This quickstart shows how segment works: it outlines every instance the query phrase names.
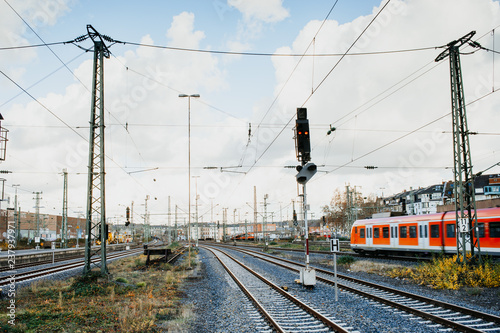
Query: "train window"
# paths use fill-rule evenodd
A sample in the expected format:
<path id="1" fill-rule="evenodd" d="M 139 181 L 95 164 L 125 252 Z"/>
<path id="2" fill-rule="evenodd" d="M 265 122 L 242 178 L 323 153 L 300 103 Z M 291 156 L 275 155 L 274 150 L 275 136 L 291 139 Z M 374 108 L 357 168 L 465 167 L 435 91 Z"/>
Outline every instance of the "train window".
<path id="1" fill-rule="evenodd" d="M 484 238 L 485 236 L 485 224 L 483 223 L 478 223 L 477 227 L 478 227 L 479 232 L 479 236 L 480 238 Z M 476 237 L 476 233 L 474 229 L 473 232 L 473 237 Z"/>
<path id="2" fill-rule="evenodd" d="M 430 234 L 431 238 L 438 238 L 440 237 L 439 226 L 440 225 L 430 225 Z"/>
<path id="3" fill-rule="evenodd" d="M 365 238 L 365 229 L 364 228 L 360 228 L 360 238 Z"/>
<path id="4" fill-rule="evenodd" d="M 353 228 L 355 229 L 355 234 L 357 234 L 357 227 Z"/>
<path id="5" fill-rule="evenodd" d="M 367 230 L 367 238 L 372 238 L 372 230 L 373 229 L 369 228 Z"/>
<path id="6" fill-rule="evenodd" d="M 400 238 L 407 238 L 407 227 L 405 226 L 400 226 Z"/>
<path id="7" fill-rule="evenodd" d="M 454 238 L 455 236 L 455 224 L 447 224 L 446 227 L 446 237 L 449 238 Z"/>
<path id="8" fill-rule="evenodd" d="M 423 237 L 422 226 L 421 224 L 419 227 L 419 237 L 422 238 Z"/>
<path id="9" fill-rule="evenodd" d="M 396 225 L 394 228 L 394 237 L 397 238 L 398 236 L 398 230 Z"/>
<path id="10" fill-rule="evenodd" d="M 489 226 L 490 228 L 490 237 L 493 238 L 500 238 L 500 222 L 490 222 Z"/>
<path id="11" fill-rule="evenodd" d="M 375 238 L 379 238 L 380 234 L 379 236 L 379 232 L 380 232 L 378 227 L 373 229 L 374 237 Z"/>
<path id="12" fill-rule="evenodd" d="M 424 237 L 427 238 L 428 238 L 428 227 L 426 224 L 424 227 Z"/>
<path id="13" fill-rule="evenodd" d="M 389 238 L 389 227 L 384 227 L 382 228 L 383 238 Z"/>
<path id="14" fill-rule="evenodd" d="M 417 227 L 415 226 L 410 226 L 409 229 L 409 237 L 412 238 L 417 238 Z"/>

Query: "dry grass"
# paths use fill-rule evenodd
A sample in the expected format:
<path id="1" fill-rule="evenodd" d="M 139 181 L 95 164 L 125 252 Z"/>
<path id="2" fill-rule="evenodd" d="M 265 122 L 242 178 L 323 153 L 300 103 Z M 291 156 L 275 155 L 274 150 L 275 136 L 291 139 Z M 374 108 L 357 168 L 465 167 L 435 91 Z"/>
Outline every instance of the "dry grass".
<path id="1" fill-rule="evenodd" d="M 380 263 L 364 260 L 356 260 L 349 267 L 350 271 L 355 272 L 363 272 L 381 275 L 385 275 L 394 269 L 400 269 L 404 268 L 403 266 L 394 264 Z"/>
<path id="2" fill-rule="evenodd" d="M 20 332 L 159 332 L 170 325 L 176 327 L 175 331 L 182 332 L 192 313 L 189 308 L 179 306 L 179 287 L 187 275 L 181 266 L 175 267 L 162 263 L 148 269 L 145 268 L 145 255 L 115 261 L 108 265 L 110 274 L 107 278 L 96 275 L 87 278 L 77 277 L 62 281 L 47 280 L 33 283 L 30 287 L 21 289 L 16 296 L 16 327 L 7 324 L 6 312 L 0 314 L 0 331 Z M 8 300 L 1 300 L 0 307 L 5 308 Z M 128 283 L 114 282 L 120 278 Z"/>

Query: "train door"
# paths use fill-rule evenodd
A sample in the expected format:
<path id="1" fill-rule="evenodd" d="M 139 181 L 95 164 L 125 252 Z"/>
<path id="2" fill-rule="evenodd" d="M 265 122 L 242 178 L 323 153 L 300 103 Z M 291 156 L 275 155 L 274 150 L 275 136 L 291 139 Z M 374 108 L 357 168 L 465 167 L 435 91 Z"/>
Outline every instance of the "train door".
<path id="1" fill-rule="evenodd" d="M 390 244 L 391 248 L 396 248 L 398 245 L 398 237 L 397 233 L 398 229 L 397 224 L 393 224 L 395 225 L 390 225 Z"/>
<path id="2" fill-rule="evenodd" d="M 419 222 L 418 227 L 418 248 L 421 249 L 425 249 L 429 247 L 429 240 L 428 227 L 428 223 L 424 222 Z"/>
<path id="3" fill-rule="evenodd" d="M 372 247 L 373 243 L 373 227 L 371 226 L 366 226 L 366 246 L 371 247 Z"/>

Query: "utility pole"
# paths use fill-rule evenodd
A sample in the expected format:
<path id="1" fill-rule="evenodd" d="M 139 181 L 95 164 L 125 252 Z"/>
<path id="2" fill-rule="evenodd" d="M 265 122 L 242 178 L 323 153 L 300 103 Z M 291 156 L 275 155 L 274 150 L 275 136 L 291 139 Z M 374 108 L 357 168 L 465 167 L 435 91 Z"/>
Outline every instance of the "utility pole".
<path id="1" fill-rule="evenodd" d="M 178 239 L 178 233 L 177 235 L 178 231 L 177 229 L 178 227 L 178 207 L 179 206 L 175 205 L 175 218 L 174 241 L 177 241 Z"/>
<path id="2" fill-rule="evenodd" d="M 214 208 L 213 203 L 213 197 L 211 200 L 211 222 L 209 223 L 214 223 L 213 214 L 213 206 Z M 215 235 L 215 231 L 214 234 L 214 240 L 216 239 Z"/>
<path id="3" fill-rule="evenodd" d="M 233 238 L 235 242 L 236 240 L 236 213 L 237 209 L 235 208 L 233 211 Z"/>
<path id="4" fill-rule="evenodd" d="M 470 261 L 477 261 L 481 263 L 480 243 L 476 209 L 474 179 L 469 141 L 469 132 L 467 122 L 466 110 L 460 61 L 460 53 L 459 48 L 466 43 L 473 47 L 481 47 L 477 42 L 469 42 L 476 32 L 472 31 L 458 40 L 453 41 L 447 44 L 448 48 L 439 55 L 434 61 L 438 62 L 448 57 L 449 59 L 451 88 L 452 121 L 453 125 L 454 167 L 454 186 L 456 226 L 457 261 L 464 264 L 468 262 L 467 254 L 469 248 L 471 255 Z"/>
<path id="5" fill-rule="evenodd" d="M 15 189 L 14 209 L 14 222 L 16 226 L 16 231 L 15 235 L 16 239 L 16 244 L 19 244 L 19 242 L 21 238 L 20 219 L 20 215 L 18 212 L 18 205 L 17 188 L 21 185 L 19 184 L 13 184 L 12 187 L 15 187 L 16 191 Z"/>
<path id="6" fill-rule="evenodd" d="M 268 194 L 265 194 L 264 197 L 264 212 L 262 229 L 263 239 L 265 246 L 267 246 L 266 234 L 267 222 L 267 204 Z"/>
<path id="7" fill-rule="evenodd" d="M 227 214 L 227 208 L 223 208 L 223 215 L 222 219 L 223 229 L 223 242 L 226 242 L 226 230 Z"/>
<path id="8" fill-rule="evenodd" d="M 42 192 L 33 192 L 33 194 L 35 194 L 35 217 L 36 223 L 35 238 L 36 240 L 36 237 L 40 238 L 40 203 L 41 197 Z M 40 242 L 40 239 L 38 239 L 38 242 Z"/>
<path id="9" fill-rule="evenodd" d="M 254 242 L 257 242 L 257 206 L 257 195 L 256 186 L 254 186 Z"/>
<path id="10" fill-rule="evenodd" d="M 133 220 L 134 214 L 134 201 L 132 201 L 131 204 L 130 214 L 130 218 L 132 233 L 132 242 L 134 242 L 135 238 L 135 229 Z"/>
<path id="11" fill-rule="evenodd" d="M 199 221 L 198 210 L 198 202 L 199 196 L 197 190 L 197 179 L 201 176 L 193 176 L 191 177 L 195 179 L 195 209 L 196 233 L 195 231 L 196 238 L 195 242 L 196 246 L 198 246 L 199 234 L 199 224 L 198 219 Z"/>
<path id="12" fill-rule="evenodd" d="M 67 212 L 68 196 L 67 198 L 68 192 L 68 186 L 67 182 L 68 174 L 66 169 L 63 169 L 63 177 L 64 181 L 63 188 L 63 201 L 62 216 L 61 237 L 62 248 L 67 248 Z"/>
<path id="13" fill-rule="evenodd" d="M 91 25 L 87 25 L 87 30 L 88 36 L 83 36 L 76 39 L 75 42 L 80 42 L 90 37 L 93 42 L 93 54 L 94 52 L 92 87 L 90 127 L 89 153 L 87 199 L 86 224 L 85 259 L 84 274 L 90 273 L 94 265 L 90 259 L 95 255 L 100 255 L 100 268 L 101 274 L 108 274 L 106 259 L 106 244 L 107 234 L 106 229 L 105 190 L 105 149 L 104 100 L 104 57 L 109 58 L 111 53 L 103 41 L 115 42 L 110 37 L 100 35 Z M 100 236 L 101 245 L 99 249 L 92 250 L 92 241 Z"/>
<path id="14" fill-rule="evenodd" d="M 171 203 L 170 196 L 168 196 L 168 217 L 167 234 L 167 241 L 170 245 L 171 243 L 171 232 L 170 228 L 171 224 Z"/>
<path id="15" fill-rule="evenodd" d="M 146 195 L 145 202 L 145 206 L 144 225 L 144 239 L 146 243 L 148 242 L 150 237 L 149 220 L 149 216 L 148 212 L 147 203 L 150 197 L 149 195 Z"/>

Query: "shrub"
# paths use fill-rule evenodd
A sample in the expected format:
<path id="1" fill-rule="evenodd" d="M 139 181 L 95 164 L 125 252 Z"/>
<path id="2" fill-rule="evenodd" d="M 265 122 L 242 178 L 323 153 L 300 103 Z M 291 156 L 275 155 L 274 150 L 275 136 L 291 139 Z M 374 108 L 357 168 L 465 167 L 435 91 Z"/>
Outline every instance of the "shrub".
<path id="1" fill-rule="evenodd" d="M 128 280 L 127 279 L 122 277 L 119 277 L 114 281 L 122 283 L 128 283 Z"/>
<path id="2" fill-rule="evenodd" d="M 337 258 L 337 264 L 342 265 L 349 265 L 353 263 L 356 259 L 354 257 L 347 255 L 342 255 Z"/>
<path id="3" fill-rule="evenodd" d="M 142 288 L 146 286 L 146 282 L 138 282 L 136 285 L 137 287 Z"/>
<path id="4" fill-rule="evenodd" d="M 428 263 L 423 263 L 414 268 L 398 268 L 391 270 L 388 274 L 390 277 L 405 278 L 411 279 L 420 284 L 424 285 L 428 285 L 436 289 L 448 289 L 457 290 L 463 287 L 475 288 L 475 292 L 482 287 L 492 288 L 500 286 L 500 265 L 492 263 L 488 261 L 482 265 L 474 266 L 461 264 L 456 262 L 457 255 L 450 257 L 436 258 Z"/>

